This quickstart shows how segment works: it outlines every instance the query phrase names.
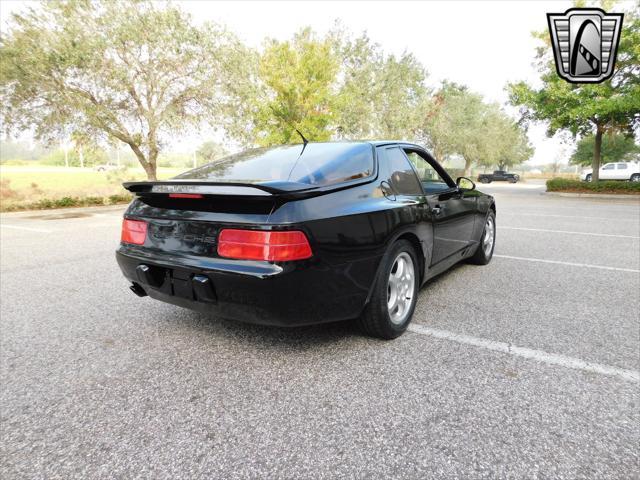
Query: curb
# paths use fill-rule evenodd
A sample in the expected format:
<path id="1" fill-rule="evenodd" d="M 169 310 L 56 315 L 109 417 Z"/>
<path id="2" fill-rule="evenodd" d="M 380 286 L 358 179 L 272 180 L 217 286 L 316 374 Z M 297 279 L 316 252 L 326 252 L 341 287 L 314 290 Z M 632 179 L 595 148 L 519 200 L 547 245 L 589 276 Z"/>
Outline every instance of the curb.
<path id="1" fill-rule="evenodd" d="M 628 194 L 609 194 L 587 193 L 581 193 L 559 192 L 544 192 L 545 195 L 565 197 L 584 198 L 609 199 L 631 199 L 640 200 L 640 195 Z"/>
<path id="2" fill-rule="evenodd" d="M 113 211 L 123 211 L 128 205 L 128 203 L 121 203 L 123 204 L 102 205 L 82 207 L 69 207 L 53 209 L 39 209 L 19 210 L 4 212 L 0 212 L 0 216 L 5 217 L 18 216 L 24 214 L 29 214 L 38 213 L 44 215 L 52 214 L 51 215 L 64 213 L 75 212 L 98 213 Z"/>

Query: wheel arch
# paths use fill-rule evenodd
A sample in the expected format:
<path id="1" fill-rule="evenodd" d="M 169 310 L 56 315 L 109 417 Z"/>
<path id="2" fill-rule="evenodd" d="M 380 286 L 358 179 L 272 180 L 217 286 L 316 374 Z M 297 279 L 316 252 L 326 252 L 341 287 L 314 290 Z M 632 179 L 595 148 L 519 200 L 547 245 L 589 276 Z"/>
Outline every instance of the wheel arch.
<path id="1" fill-rule="evenodd" d="M 425 271 L 426 258 L 427 256 L 424 248 L 417 235 L 413 232 L 405 232 L 396 238 L 388 247 L 389 248 L 395 243 L 400 240 L 406 240 L 410 242 L 414 248 L 417 255 L 420 261 L 418 266 L 419 268 L 419 279 L 420 285 L 424 277 Z"/>
<path id="2" fill-rule="evenodd" d="M 365 302 L 365 306 L 369 303 L 373 290 L 375 287 L 375 283 L 384 264 L 384 259 L 387 254 L 395 243 L 400 240 L 405 240 L 411 243 L 414 248 L 419 260 L 419 285 L 423 284 L 426 273 L 427 260 L 430 259 L 431 252 L 425 242 L 421 241 L 418 233 L 411 229 L 404 229 L 392 235 L 386 244 L 385 252 L 376 269 L 376 273 L 374 279 L 369 288 L 369 291 Z"/>

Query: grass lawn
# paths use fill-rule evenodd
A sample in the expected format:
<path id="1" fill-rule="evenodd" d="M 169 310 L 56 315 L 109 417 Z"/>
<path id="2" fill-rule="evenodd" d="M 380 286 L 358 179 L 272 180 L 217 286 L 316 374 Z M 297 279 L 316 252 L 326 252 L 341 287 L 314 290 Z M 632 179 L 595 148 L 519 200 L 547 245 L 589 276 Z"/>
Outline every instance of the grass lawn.
<path id="1" fill-rule="evenodd" d="M 0 198 L 2 210 L 12 209 L 22 205 L 31 204 L 46 199 L 56 200 L 65 197 L 108 197 L 112 195 L 121 195 L 126 193 L 121 184 L 125 181 L 146 179 L 146 175 L 141 168 L 131 168 L 124 171 L 97 172 L 92 169 L 36 166 L 0 166 Z M 159 179 L 167 179 L 180 173 L 184 169 L 170 168 L 158 168 L 158 175 Z"/>

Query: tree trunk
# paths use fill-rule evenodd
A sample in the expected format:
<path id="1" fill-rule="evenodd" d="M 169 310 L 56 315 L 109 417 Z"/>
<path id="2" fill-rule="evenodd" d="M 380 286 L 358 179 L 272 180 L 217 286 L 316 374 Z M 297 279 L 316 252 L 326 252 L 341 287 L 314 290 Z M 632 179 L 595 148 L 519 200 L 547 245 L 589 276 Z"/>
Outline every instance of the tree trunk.
<path id="1" fill-rule="evenodd" d="M 465 163 L 464 176 L 466 177 L 470 177 L 471 175 L 471 166 L 472 162 L 471 159 L 469 159 L 465 158 Z"/>
<path id="2" fill-rule="evenodd" d="M 151 149 L 149 153 L 149 158 L 146 158 L 143 152 L 136 143 L 129 143 L 130 147 L 136 156 L 139 162 L 145 171 L 147 175 L 147 180 L 153 181 L 157 180 L 156 172 L 158 151 L 156 148 Z"/>
<path id="3" fill-rule="evenodd" d="M 598 124 L 596 127 L 596 131 L 594 149 L 594 154 L 592 164 L 592 181 L 599 181 L 599 171 L 601 160 L 601 150 L 603 131 L 604 130 L 602 126 Z"/>
<path id="4" fill-rule="evenodd" d="M 148 162 L 143 163 L 143 167 L 147 175 L 147 179 L 151 181 L 155 181 L 157 180 L 156 171 L 156 165 Z"/>

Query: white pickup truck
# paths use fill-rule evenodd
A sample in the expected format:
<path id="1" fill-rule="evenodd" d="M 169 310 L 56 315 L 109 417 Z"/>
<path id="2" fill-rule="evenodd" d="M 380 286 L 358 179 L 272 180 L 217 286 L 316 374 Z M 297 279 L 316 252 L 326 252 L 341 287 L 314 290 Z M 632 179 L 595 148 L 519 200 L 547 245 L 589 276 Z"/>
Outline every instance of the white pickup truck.
<path id="1" fill-rule="evenodd" d="M 615 163 L 608 163 L 600 167 L 599 172 L 599 180 L 624 180 L 636 182 L 640 182 L 640 163 L 630 162 L 617 162 Z M 582 170 L 581 179 L 588 182 L 592 182 L 592 168 Z"/>

